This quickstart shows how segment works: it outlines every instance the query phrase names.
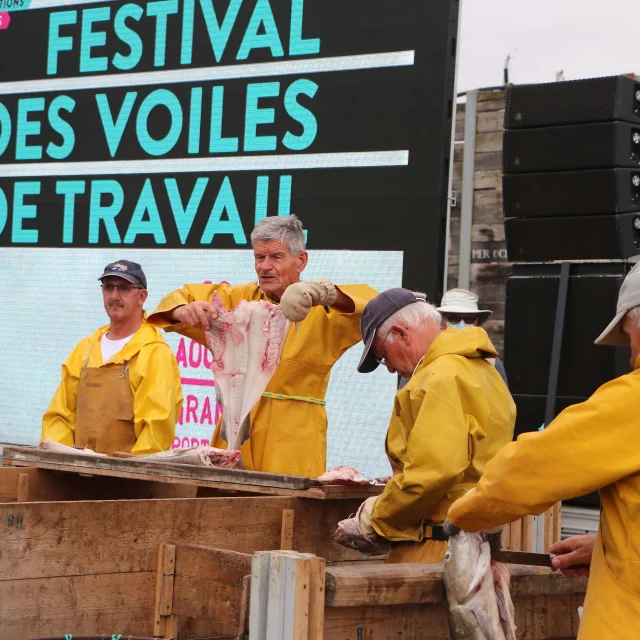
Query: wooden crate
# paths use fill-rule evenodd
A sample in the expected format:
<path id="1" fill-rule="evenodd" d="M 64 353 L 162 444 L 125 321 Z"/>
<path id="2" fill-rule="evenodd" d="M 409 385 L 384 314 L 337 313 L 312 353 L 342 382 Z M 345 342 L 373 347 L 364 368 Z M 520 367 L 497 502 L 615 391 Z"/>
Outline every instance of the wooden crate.
<path id="1" fill-rule="evenodd" d="M 258 553 L 253 556 L 213 549 L 196 549 L 177 545 L 170 550 L 176 566 L 158 590 L 156 612 L 164 606 L 166 613 L 161 637 L 202 638 L 225 632 L 251 640 L 279 640 L 290 637 L 302 640 L 376 640 L 409 639 L 449 640 L 448 609 L 442 578 L 442 564 L 409 564 L 377 565 L 370 563 L 325 565 L 324 560 L 310 555 L 287 552 Z M 515 608 L 518 636 L 530 640 L 570 639 L 576 636 L 579 622 L 578 607 L 583 604 L 587 581 L 584 577 L 563 576 L 544 568 L 513 566 L 511 570 L 511 592 Z M 161 593 L 171 591 L 171 604 L 168 609 Z M 207 566 L 206 571 L 197 571 L 202 564 Z"/>

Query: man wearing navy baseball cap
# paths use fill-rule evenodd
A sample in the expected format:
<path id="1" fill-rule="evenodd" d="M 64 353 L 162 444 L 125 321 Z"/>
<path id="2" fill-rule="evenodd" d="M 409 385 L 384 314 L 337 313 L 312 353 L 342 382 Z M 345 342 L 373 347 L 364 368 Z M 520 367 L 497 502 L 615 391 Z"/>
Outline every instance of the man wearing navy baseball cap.
<path id="1" fill-rule="evenodd" d="M 370 498 L 362 504 L 356 516 L 339 523 L 336 540 L 345 545 L 373 554 L 390 549 L 389 562 L 442 562 L 446 549 L 446 539 L 442 527 L 449 506 L 476 485 L 488 461 L 512 439 L 515 421 L 515 405 L 501 377 L 489 360 L 497 355 L 485 331 L 475 326 L 459 331 L 454 328 L 446 329 L 441 316 L 435 307 L 427 302 L 424 295 L 400 287 L 382 292 L 367 304 L 361 317 L 361 330 L 365 347 L 358 368 L 361 373 L 373 372 L 381 363 L 391 372 L 410 379 L 397 393 L 386 440 L 386 451 L 394 474 L 381 496 Z"/>
<path id="2" fill-rule="evenodd" d="M 175 425 L 183 400 L 179 372 L 176 360 L 160 330 L 148 323 L 143 307 L 148 295 L 146 277 L 139 263 L 126 260 L 120 260 L 106 265 L 100 278 L 104 308 L 111 322 L 79 342 L 62 366 L 62 380 L 50 405 L 43 417 L 42 438 L 70 446 L 86 448 L 111 455 L 116 451 L 145 454 L 169 449 L 174 439 Z"/>

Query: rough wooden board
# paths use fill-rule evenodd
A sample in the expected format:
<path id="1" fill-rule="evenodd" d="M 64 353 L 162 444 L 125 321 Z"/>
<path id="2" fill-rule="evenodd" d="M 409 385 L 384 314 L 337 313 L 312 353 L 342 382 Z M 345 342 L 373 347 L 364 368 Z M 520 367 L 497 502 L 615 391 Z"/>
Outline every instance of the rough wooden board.
<path id="1" fill-rule="evenodd" d="M 29 474 L 29 502 L 52 501 L 133 499 L 174 498 L 196 498 L 197 487 L 189 485 L 150 481 L 135 479 L 135 483 L 126 478 L 97 476 L 90 477 L 84 476 L 79 480 L 77 473 L 71 473 L 19 466 L 0 467 L 0 503 L 13 502 L 17 497 L 17 478 L 19 474 Z"/>
<path id="2" fill-rule="evenodd" d="M 0 581 L 0 614 L 3 636 L 12 640 L 25 640 L 37 637 L 62 637 L 66 634 L 79 635 L 118 634 L 152 637 L 156 571 L 130 574 L 96 575 Z"/>
<path id="3" fill-rule="evenodd" d="M 502 132 L 504 129 L 504 109 L 496 110 L 479 112 L 477 118 L 477 133 L 483 133 Z"/>
<path id="4" fill-rule="evenodd" d="M 475 171 L 485 171 L 502 170 L 502 150 L 497 151 L 482 153 L 476 153 L 475 160 Z"/>
<path id="5" fill-rule="evenodd" d="M 478 133 L 476 137 L 476 153 L 482 153 L 503 151 L 503 133 L 501 132 Z"/>
<path id="6" fill-rule="evenodd" d="M 235 635 L 240 621 L 242 604 L 242 590 L 244 577 L 251 573 L 251 555 L 229 551 L 186 545 L 176 545 L 176 575 L 173 596 L 173 611 L 178 617 L 179 625 L 184 627 L 187 619 L 197 620 L 197 630 L 201 637 L 220 635 Z M 194 629 L 194 623 L 190 623 L 189 627 Z"/>
<path id="7" fill-rule="evenodd" d="M 139 459 L 102 458 L 75 454 L 66 454 L 25 447 L 4 447 L 2 460 L 19 464 L 26 463 L 38 463 L 55 464 L 67 467 L 73 466 L 90 474 L 91 470 L 118 471 L 141 475 L 148 479 L 160 476 L 191 480 L 203 480 L 209 482 L 221 482 L 245 485 L 257 485 L 269 487 L 302 490 L 308 489 L 311 485 L 311 480 L 305 477 L 249 471 L 245 470 L 201 467 L 164 462 L 157 462 Z"/>
<path id="8" fill-rule="evenodd" d="M 501 99 L 497 99 L 495 100 L 489 100 L 484 102 L 478 103 L 477 108 L 478 113 L 489 112 L 487 111 L 505 110 L 505 101 Z"/>
<path id="9" fill-rule="evenodd" d="M 309 610 L 309 617 L 308 640 L 323 640 L 324 631 L 325 591 L 326 563 L 324 559 L 316 557 L 310 561 L 310 587 Z"/>
<path id="10" fill-rule="evenodd" d="M 352 514 L 356 512 L 362 501 L 361 499 L 353 500 L 327 501 L 306 500 L 296 499 L 293 507 L 295 511 L 295 521 L 293 549 L 298 552 L 309 553 L 325 558 L 327 562 L 346 560 L 363 561 L 361 553 L 338 544 L 334 540 L 335 531 L 339 521 L 347 518 Z"/>
<path id="11" fill-rule="evenodd" d="M 502 194 L 502 189 L 477 190 L 474 192 L 473 215 L 473 223 L 499 224 L 504 222 L 504 218 L 502 208 L 503 199 Z"/>
<path id="12" fill-rule="evenodd" d="M 567 594 L 565 595 L 542 595 L 526 598 L 518 598 L 514 599 L 516 626 L 518 630 L 518 640 L 556 640 L 576 637 L 579 624 L 578 607 L 584 604 L 584 594 Z"/>
<path id="13" fill-rule="evenodd" d="M 504 224 L 501 223 L 497 224 L 486 224 L 478 223 L 472 225 L 472 242 L 505 242 Z"/>
<path id="14" fill-rule="evenodd" d="M 477 96 L 477 103 L 497 101 L 499 100 L 506 101 L 506 89 L 484 89 L 478 91 Z"/>
<path id="15" fill-rule="evenodd" d="M 378 606 L 337 608 L 328 606 L 325 610 L 324 640 L 450 640 L 447 616 L 447 605 L 443 603 L 428 605 L 423 604 L 382 607 Z"/>
<path id="16" fill-rule="evenodd" d="M 460 118 L 456 117 L 455 134 L 455 141 L 460 141 L 464 140 L 465 122 L 464 118 Z"/>
<path id="17" fill-rule="evenodd" d="M 282 509 L 292 507 L 289 498 L 254 497 L 197 499 L 5 504 L 0 506 L 0 581 L 71 575 L 87 575 L 105 573 L 126 573 L 140 571 L 156 571 L 158 544 L 163 543 L 187 543 L 248 553 L 261 549 L 277 549 L 279 545 Z M 311 550 L 325 545 L 324 540 L 318 541 L 316 521 L 306 522 L 296 513 L 299 532 L 306 530 L 305 545 Z M 9 514 L 22 517 L 21 528 L 7 527 Z M 322 510 L 317 510 L 317 518 L 322 518 Z M 332 506 L 332 502 L 317 501 Z"/>
<path id="18" fill-rule="evenodd" d="M 499 169 L 486 171 L 480 170 L 475 172 L 474 177 L 474 189 L 493 189 L 502 188 L 502 180 L 503 172 Z"/>
<path id="19" fill-rule="evenodd" d="M 442 563 L 377 565 L 369 566 L 366 562 L 358 566 L 329 566 L 326 572 L 326 605 L 332 607 L 380 606 L 446 602 L 446 595 L 442 579 Z M 546 568 L 511 565 L 511 593 L 513 598 L 577 593 L 582 595 L 586 591 L 587 579 L 583 577 L 567 576 L 554 572 Z"/>
<path id="20" fill-rule="evenodd" d="M 291 509 L 284 509 L 282 512 L 282 520 L 281 533 L 280 550 L 293 550 L 293 541 L 295 517 L 295 511 Z"/>

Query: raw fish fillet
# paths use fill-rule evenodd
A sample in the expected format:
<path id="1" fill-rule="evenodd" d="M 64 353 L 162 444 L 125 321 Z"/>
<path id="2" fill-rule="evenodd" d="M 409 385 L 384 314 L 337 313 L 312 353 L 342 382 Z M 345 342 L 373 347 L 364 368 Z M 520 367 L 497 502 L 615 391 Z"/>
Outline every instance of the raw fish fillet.
<path id="1" fill-rule="evenodd" d="M 372 484 L 367 478 L 354 468 L 347 466 L 335 466 L 316 479 L 322 484 L 333 485 L 367 485 Z"/>
<path id="2" fill-rule="evenodd" d="M 263 301 L 243 301 L 230 311 L 225 309 L 216 291 L 212 301 L 217 310 L 218 317 L 210 320 L 210 328 L 205 334 L 212 356 L 212 369 L 218 398 L 223 407 L 221 437 L 228 443 L 229 450 L 237 450 L 250 435 L 249 413 L 260 399 L 278 365 L 289 324 L 280 306 Z"/>
<path id="3" fill-rule="evenodd" d="M 80 449 L 61 444 L 46 437 L 37 447 L 39 449 L 55 452 L 57 453 L 78 454 L 97 457 L 108 457 L 107 454 L 98 453 L 88 448 Z"/>
<path id="4" fill-rule="evenodd" d="M 240 452 L 236 450 L 226 450 L 205 446 L 198 446 L 189 448 L 173 449 L 143 456 L 138 456 L 139 459 L 146 460 L 203 466 L 225 468 L 232 468 L 236 467 L 240 459 Z"/>

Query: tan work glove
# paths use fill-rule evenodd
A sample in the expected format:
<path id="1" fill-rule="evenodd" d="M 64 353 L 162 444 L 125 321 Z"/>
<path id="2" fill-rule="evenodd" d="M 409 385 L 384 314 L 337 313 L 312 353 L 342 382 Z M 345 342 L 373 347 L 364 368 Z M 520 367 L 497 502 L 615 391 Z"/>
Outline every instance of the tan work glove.
<path id="1" fill-rule="evenodd" d="M 330 306 L 335 303 L 337 297 L 337 293 L 334 285 L 328 279 L 322 278 L 315 281 L 294 283 L 288 287 L 283 294 L 280 303 L 282 310 L 289 321 L 294 322 L 299 322 L 305 319 L 312 307 L 317 305 Z"/>
<path id="2" fill-rule="evenodd" d="M 376 533 L 371 524 L 371 515 L 377 496 L 373 496 L 365 501 L 360 507 L 355 515 L 340 522 L 335 534 L 335 541 L 344 546 L 355 549 L 361 552 L 365 558 L 372 555 L 377 555 L 388 553 L 391 549 L 391 545 L 387 540 Z"/>

